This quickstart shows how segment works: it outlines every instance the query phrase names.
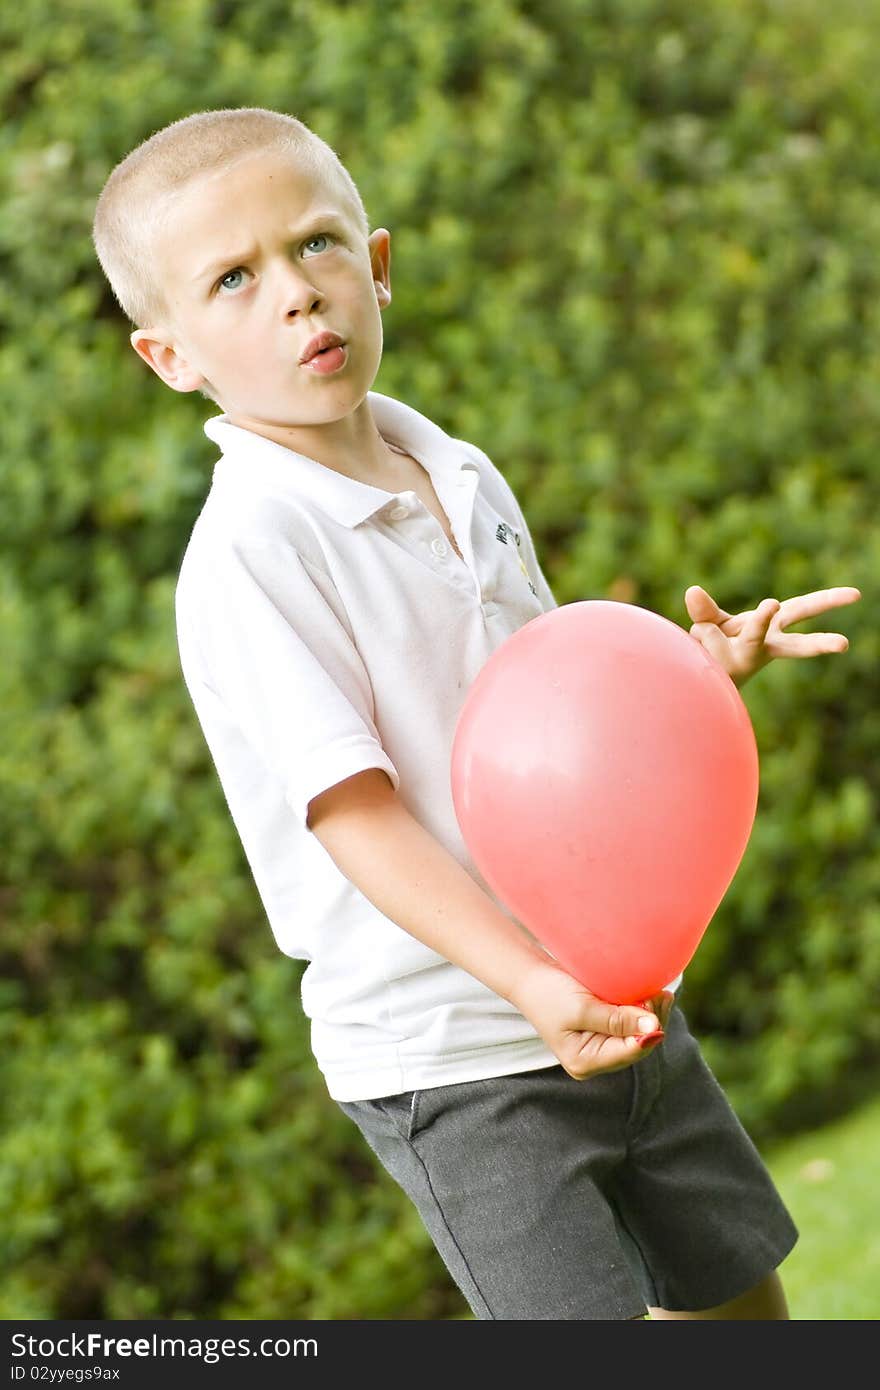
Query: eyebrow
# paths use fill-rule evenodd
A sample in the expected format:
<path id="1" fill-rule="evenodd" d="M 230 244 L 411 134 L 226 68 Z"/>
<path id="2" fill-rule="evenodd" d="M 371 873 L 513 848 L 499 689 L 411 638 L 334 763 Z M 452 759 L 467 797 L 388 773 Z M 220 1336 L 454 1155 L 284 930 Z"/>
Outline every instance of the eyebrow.
<path id="1" fill-rule="evenodd" d="M 307 233 L 319 226 L 327 226 L 335 230 L 346 230 L 346 223 L 336 212 L 328 211 L 315 213 L 307 221 L 290 233 L 290 239 L 294 241 L 302 239 Z M 199 271 L 192 279 L 192 283 L 196 284 L 217 275 L 222 271 L 245 263 L 253 257 L 252 250 L 221 257 Z"/>

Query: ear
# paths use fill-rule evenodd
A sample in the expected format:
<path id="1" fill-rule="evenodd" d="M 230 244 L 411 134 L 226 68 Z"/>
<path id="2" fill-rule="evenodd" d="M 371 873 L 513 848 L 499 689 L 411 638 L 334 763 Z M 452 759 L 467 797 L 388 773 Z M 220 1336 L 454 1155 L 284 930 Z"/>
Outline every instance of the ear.
<path id="1" fill-rule="evenodd" d="M 372 272 L 377 299 L 380 309 L 384 309 L 391 301 L 390 276 L 390 234 L 387 229 L 379 228 L 371 233 L 368 239 Z"/>
<path id="2" fill-rule="evenodd" d="M 205 377 L 187 362 L 158 329 L 137 329 L 130 336 L 131 345 L 136 352 L 166 384 L 176 391 L 184 393 L 196 390 L 205 382 Z"/>

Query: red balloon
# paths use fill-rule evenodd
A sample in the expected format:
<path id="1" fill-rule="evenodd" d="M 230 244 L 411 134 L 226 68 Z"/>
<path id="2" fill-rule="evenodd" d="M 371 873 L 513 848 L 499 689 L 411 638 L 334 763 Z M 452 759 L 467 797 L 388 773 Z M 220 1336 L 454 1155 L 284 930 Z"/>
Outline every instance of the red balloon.
<path id="1" fill-rule="evenodd" d="M 758 796 L 758 755 L 750 718 L 737 689 L 720 664 L 682 627 L 638 606 L 608 601 L 570 603 L 533 619 L 504 642 L 487 661 L 469 691 L 456 728 L 451 763 L 453 801 L 463 838 L 481 875 L 499 899 L 568 972 L 601 998 L 614 1003 L 640 1003 L 670 983 L 691 960 L 743 857 L 754 821 Z"/>

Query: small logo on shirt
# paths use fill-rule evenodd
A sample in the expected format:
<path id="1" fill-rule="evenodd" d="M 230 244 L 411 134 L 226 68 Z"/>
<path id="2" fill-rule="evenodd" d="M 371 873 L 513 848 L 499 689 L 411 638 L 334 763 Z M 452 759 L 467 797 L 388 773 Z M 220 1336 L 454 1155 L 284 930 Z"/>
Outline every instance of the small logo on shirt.
<path id="1" fill-rule="evenodd" d="M 499 522 L 496 531 L 496 539 L 506 545 L 511 537 L 517 549 L 517 556 L 520 567 L 532 593 L 537 597 L 537 592 L 529 574 L 520 552 L 521 542 L 521 535 L 505 522 Z"/>

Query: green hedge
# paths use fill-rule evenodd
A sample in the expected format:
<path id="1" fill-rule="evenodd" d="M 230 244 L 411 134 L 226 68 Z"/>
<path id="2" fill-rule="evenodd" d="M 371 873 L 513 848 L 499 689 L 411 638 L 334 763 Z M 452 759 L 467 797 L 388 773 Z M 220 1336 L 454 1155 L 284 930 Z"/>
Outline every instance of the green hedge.
<path id="1" fill-rule="evenodd" d="M 137 358 L 88 240 L 94 201 L 112 165 L 150 132 L 196 108 L 260 104 L 297 113 L 337 149 L 361 187 L 371 223 L 392 229 L 393 296 L 378 389 L 402 397 L 490 453 L 519 493 L 559 601 L 605 596 L 640 603 L 686 625 L 684 587 L 701 582 L 730 610 L 832 584 L 858 584 L 864 600 L 832 621 L 852 636 L 848 655 L 770 667 L 745 691 L 761 750 L 762 788 L 757 824 L 742 867 L 688 974 L 687 1010 L 742 1117 L 760 1139 L 778 1135 L 850 1101 L 880 1055 L 880 859 L 875 828 L 880 720 L 876 695 L 877 441 L 880 436 L 880 90 L 875 71 L 880 4 L 807 0 L 567 0 L 242 2 L 85 0 L 73 7 L 26 0 L 3 14 L 0 254 L 2 460 L 0 838 L 4 848 L 0 1078 L 0 1317 L 458 1317 L 464 1308 L 413 1214 L 324 1091 L 298 1005 L 298 966 L 277 954 L 179 673 L 172 616 L 176 568 L 209 483 L 214 451 L 200 428 L 212 405 L 168 392 Z"/>

